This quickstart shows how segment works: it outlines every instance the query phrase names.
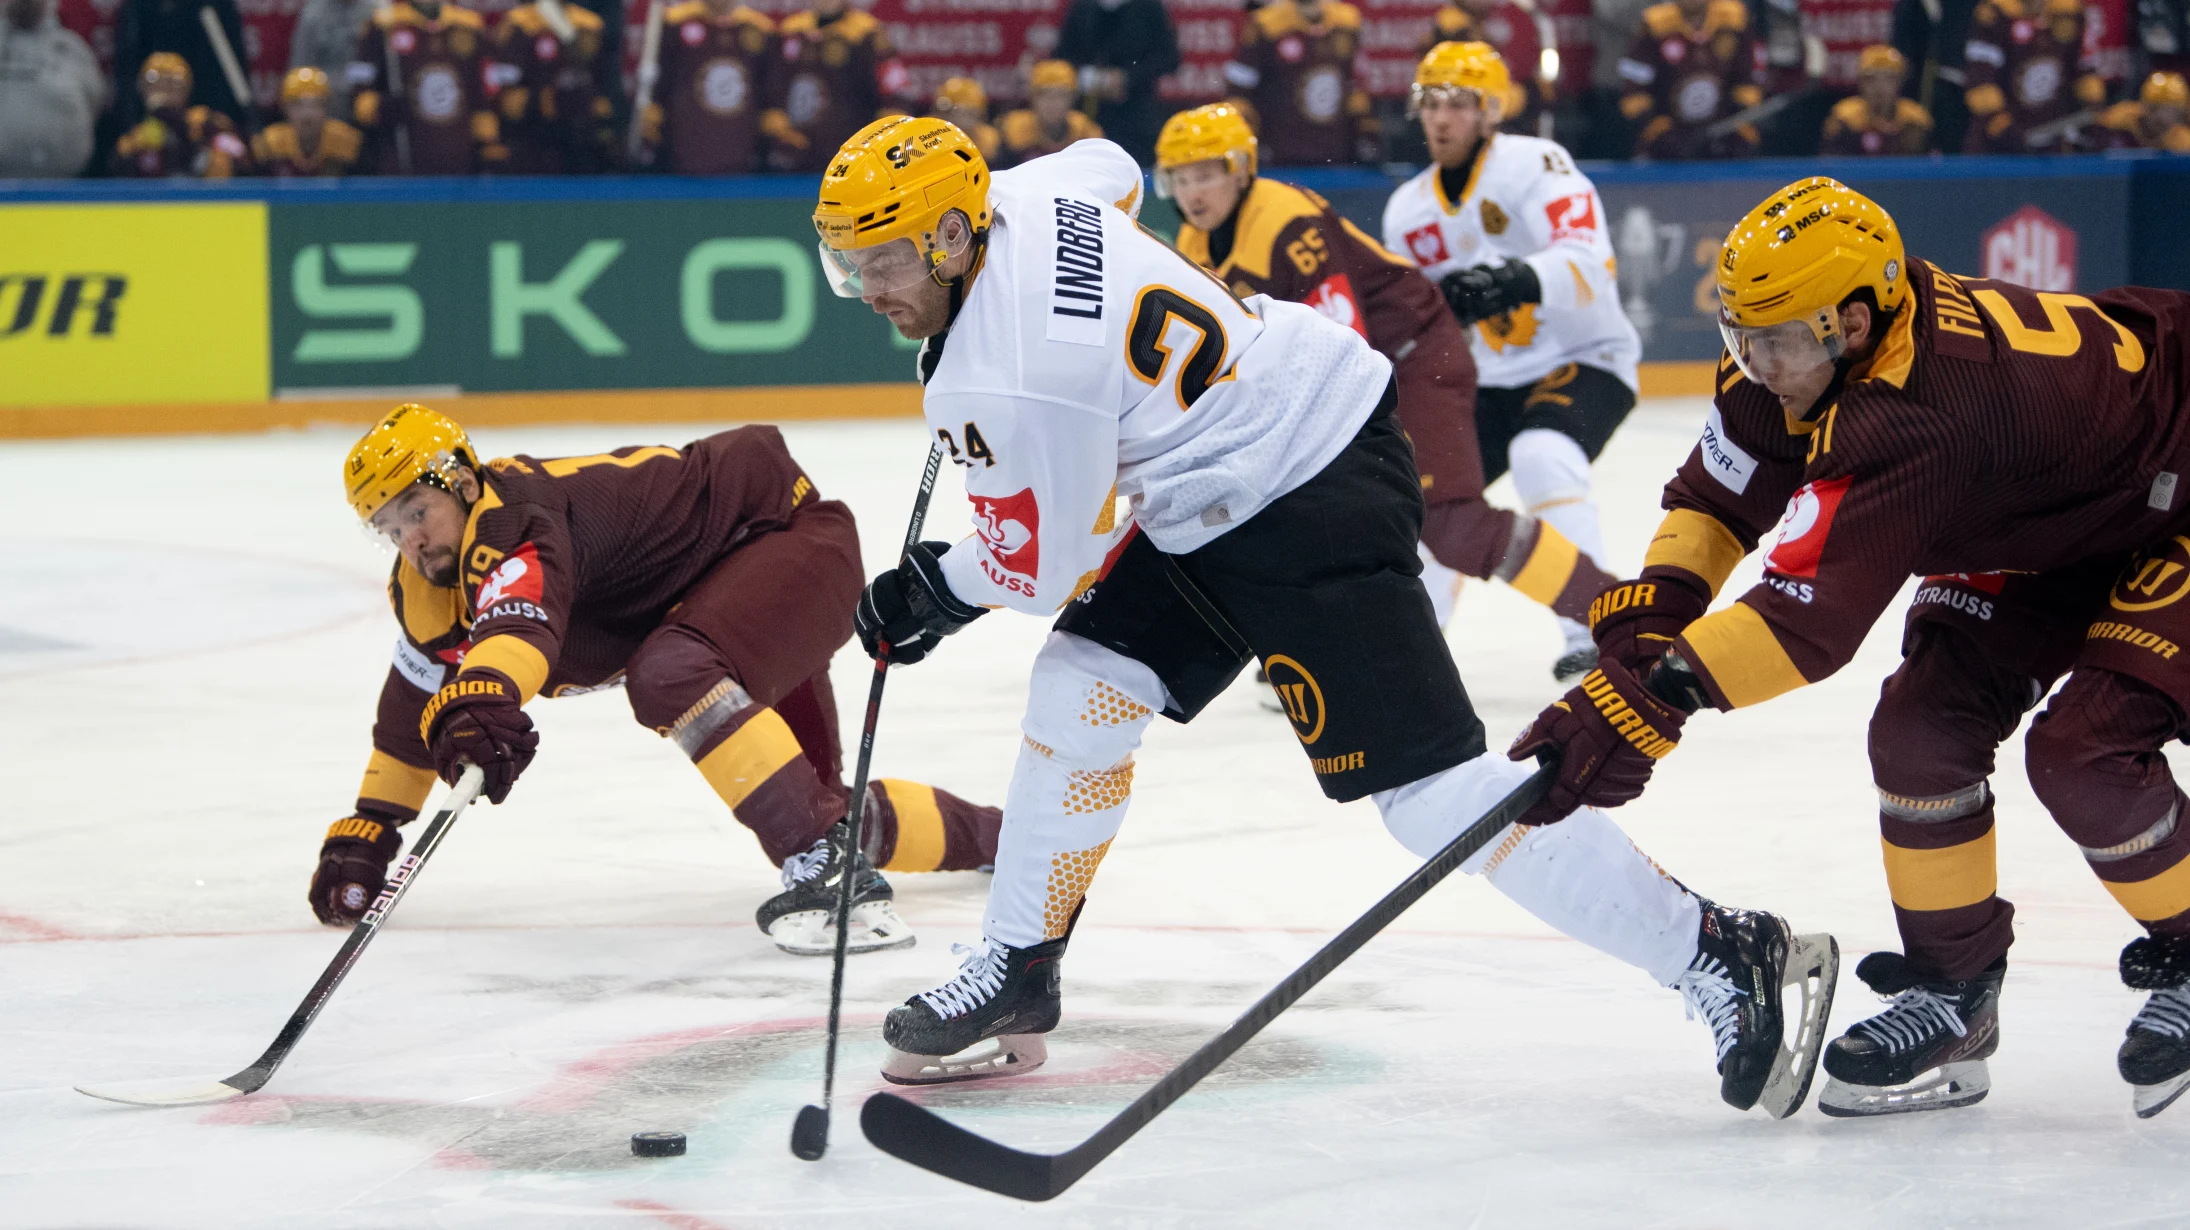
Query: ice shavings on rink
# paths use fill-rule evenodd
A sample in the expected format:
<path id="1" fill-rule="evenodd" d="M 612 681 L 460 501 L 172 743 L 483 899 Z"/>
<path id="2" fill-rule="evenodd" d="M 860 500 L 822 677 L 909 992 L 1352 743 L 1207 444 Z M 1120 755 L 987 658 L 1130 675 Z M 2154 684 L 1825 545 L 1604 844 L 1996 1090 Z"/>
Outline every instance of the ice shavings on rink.
<path id="1" fill-rule="evenodd" d="M 791 1115 L 817 1094 L 828 964 L 781 955 L 750 923 L 776 874 L 673 747 L 634 724 L 616 692 L 537 704 L 542 753 L 506 805 L 469 811 L 312 1032 L 262 1094 L 213 1107 L 154 1112 L 92 1102 L 69 1085 L 231 1071 L 259 1053 L 339 943 L 302 901 L 321 832 L 350 805 L 393 632 L 378 590 L 388 562 L 350 525 L 333 480 L 348 430 L 238 438 L 37 443 L 0 447 L 0 501 L 16 530 L 0 553 L 0 761 L 7 769 L 0 882 L 0 1227 L 977 1226 L 2174 1226 L 2190 1218 L 2190 1110 L 2136 1121 L 2112 1054 L 2136 1003 L 2112 968 L 2132 929 L 2031 797 L 2012 742 L 1997 773 L 2002 892 L 2019 907 L 1991 1098 L 1972 1110 L 1868 1123 L 1734 1114 L 1717 1102 L 1708 1032 L 1682 1018 L 1678 996 L 1542 928 L 1476 880 L 1449 881 L 1196 1091 L 1051 1206 L 1017 1206 L 882 1157 L 857 1136 L 856 1104 L 879 1087 L 881 1013 L 950 974 L 949 943 L 976 940 L 985 878 L 970 872 L 894 879 L 920 946 L 854 961 L 833 1148 L 818 1165 L 790 1157 Z M 1323 802 L 1292 737 L 1244 683 L 1189 728 L 1158 722 L 1141 757 L 1135 809 L 1103 867 L 1065 967 L 1066 1008 L 1048 1066 L 1021 1079 L 913 1092 L 924 1103 L 1008 1143 L 1053 1150 L 1077 1142 L 1411 869 L 1368 806 Z M 1700 715 L 1644 800 L 1614 814 L 1645 850 L 1698 891 L 1838 934 L 1849 961 L 1895 943 L 1864 750 L 1866 717 L 1897 650 L 1898 606 L 1839 677 L 1739 715 Z M 1002 797 L 1039 621 L 999 614 L 891 681 L 875 767 L 989 800 Z M 1541 610 L 1499 586 L 1468 583 L 1450 641 L 1495 745 L 1550 699 L 1558 635 Z M 917 423 L 787 428 L 821 494 L 853 503 L 872 572 L 894 552 L 922 455 Z M 1647 405 L 1616 438 L 1596 471 L 1614 564 L 1632 570 L 1657 520 L 1657 489 L 1696 437 L 1701 402 Z M 690 439 L 695 427 L 482 430 L 482 450 L 556 455 Z M 687 1132 L 689 1156 L 634 1159 L 627 1138 L 640 1129 Z M 1877 1007 L 1851 972 L 1842 983 L 1832 1034 Z M 967 511 L 947 475 L 929 525 L 956 537 Z M 838 694 L 856 704 L 864 664 L 842 656 Z M 69 474 L 94 463 L 103 481 L 95 499 Z"/>

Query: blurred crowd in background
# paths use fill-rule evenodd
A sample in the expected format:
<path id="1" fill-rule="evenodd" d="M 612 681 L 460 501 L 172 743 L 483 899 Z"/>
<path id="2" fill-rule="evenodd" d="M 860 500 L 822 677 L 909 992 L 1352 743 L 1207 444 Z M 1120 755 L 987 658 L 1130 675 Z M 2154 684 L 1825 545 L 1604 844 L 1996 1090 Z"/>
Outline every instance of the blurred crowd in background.
<path id="1" fill-rule="evenodd" d="M 537 174 L 818 172 L 843 139 L 880 114 L 932 112 L 960 125 L 1000 168 L 1102 134 L 1147 162 L 1166 116 L 1225 96 L 1243 101 L 1258 125 L 1264 166 L 1416 163 L 1424 153 L 1405 103 L 1416 60 L 1439 41 L 1486 41 L 1502 52 L 1516 81 L 1507 128 L 1557 138 L 1582 158 L 1702 159 L 1811 154 L 2057 153 L 2128 147 L 2190 153 L 2187 0 L 1369 0 L 900 0 L 480 0 L 476 8 L 450 0 L 0 0 L 0 178 Z"/>

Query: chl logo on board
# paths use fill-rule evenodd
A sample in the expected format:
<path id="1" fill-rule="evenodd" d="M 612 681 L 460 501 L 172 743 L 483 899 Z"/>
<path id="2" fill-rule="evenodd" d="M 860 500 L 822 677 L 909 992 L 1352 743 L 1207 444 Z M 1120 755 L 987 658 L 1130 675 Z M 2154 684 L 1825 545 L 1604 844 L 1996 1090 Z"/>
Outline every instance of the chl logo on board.
<path id="1" fill-rule="evenodd" d="M 0 342 L 32 335 L 58 339 L 73 336 L 112 337 L 115 333 L 119 306 L 128 288 L 127 276 L 116 273 L 17 273 L 0 273 Z"/>

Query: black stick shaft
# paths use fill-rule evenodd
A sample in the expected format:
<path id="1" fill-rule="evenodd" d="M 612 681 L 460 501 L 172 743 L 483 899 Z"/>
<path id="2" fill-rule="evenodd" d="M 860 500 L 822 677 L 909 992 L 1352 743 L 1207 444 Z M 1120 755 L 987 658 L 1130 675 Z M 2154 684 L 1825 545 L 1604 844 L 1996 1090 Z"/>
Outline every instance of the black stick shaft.
<path id="1" fill-rule="evenodd" d="M 476 767 L 468 767 L 443 806 L 389 876 L 386 885 L 266 1051 L 251 1065 L 221 1082 L 249 1094 L 262 1087 L 298 1043 L 386 921 L 454 823 L 480 790 L 484 774 Z"/>
<path id="2" fill-rule="evenodd" d="M 1010 1148 L 969 1131 L 916 1104 L 889 1093 L 875 1094 L 863 1106 L 862 1126 L 871 1143 L 901 1159 L 958 1181 L 1023 1200 L 1042 1201 L 1059 1195 L 1181 1097 L 1335 969 L 1542 798 L 1557 773 L 1557 762 L 1548 760 L 1536 772 L 1252 1006 L 1225 1031 L 1209 1041 L 1083 1143 L 1061 1154 L 1038 1154 Z"/>
<path id="3" fill-rule="evenodd" d="M 828 1017 L 822 1108 L 825 1114 L 831 1107 L 838 1047 L 849 920 L 854 890 L 854 863 L 863 846 L 864 800 L 888 666 L 887 645 L 876 656 L 846 819 L 848 840 L 836 914 L 836 933 Z M 942 460 L 941 449 L 931 441 L 899 559 L 900 563 L 919 540 Z"/>

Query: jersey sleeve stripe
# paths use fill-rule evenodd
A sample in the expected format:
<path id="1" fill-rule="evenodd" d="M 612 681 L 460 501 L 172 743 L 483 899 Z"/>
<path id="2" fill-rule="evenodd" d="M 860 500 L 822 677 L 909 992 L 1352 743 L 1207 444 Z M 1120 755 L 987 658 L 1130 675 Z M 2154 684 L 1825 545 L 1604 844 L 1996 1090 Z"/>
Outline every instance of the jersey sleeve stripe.
<path id="1" fill-rule="evenodd" d="M 515 635 L 503 634 L 489 637 L 473 647 L 465 656 L 464 669 L 489 668 L 500 671 L 519 687 L 521 702 L 528 702 L 540 691 L 550 672 L 549 665 L 540 650 L 527 641 Z"/>
<path id="2" fill-rule="evenodd" d="M 1554 604 L 1575 569 L 1579 555 L 1578 548 L 1547 521 L 1539 521 L 1537 542 L 1525 564 L 1509 583 L 1514 590 L 1546 607 Z"/>
<path id="3" fill-rule="evenodd" d="M 1715 517 L 1690 509 L 1679 508 L 1670 511 L 1663 520 L 1646 553 L 1644 567 L 1676 567 L 1692 573 L 1704 582 L 1709 592 L 1715 596 L 1734 568 L 1747 553 L 1733 531 Z"/>
<path id="4" fill-rule="evenodd" d="M 429 767 L 412 766 L 376 749 L 371 755 L 358 792 L 359 798 L 382 801 L 415 812 L 423 807 L 437 779 L 435 771 Z"/>
<path id="5" fill-rule="evenodd" d="M 1725 609 L 1705 616 L 1689 625 L 1675 644 L 1686 660 L 1702 675 L 1728 709 L 1757 704 L 1805 685 L 1808 681 L 1785 652 L 1762 614 L 1744 603 L 1738 602 Z"/>

